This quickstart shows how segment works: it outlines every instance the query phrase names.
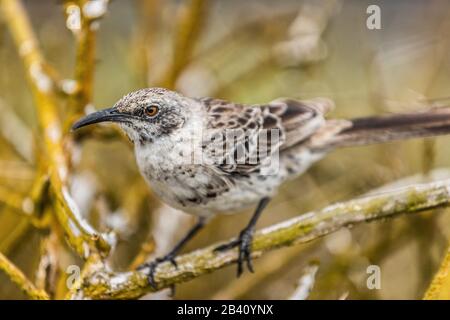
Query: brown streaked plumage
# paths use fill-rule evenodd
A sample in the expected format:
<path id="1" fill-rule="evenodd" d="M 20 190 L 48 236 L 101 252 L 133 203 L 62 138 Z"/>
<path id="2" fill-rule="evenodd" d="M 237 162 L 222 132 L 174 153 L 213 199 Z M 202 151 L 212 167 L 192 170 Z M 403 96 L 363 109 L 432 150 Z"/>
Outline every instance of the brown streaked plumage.
<path id="1" fill-rule="evenodd" d="M 234 242 L 217 249 L 221 250 L 239 246 L 238 274 L 242 274 L 244 262 L 252 272 L 250 249 L 253 230 L 257 220 L 270 198 L 284 181 L 296 177 L 329 152 L 336 148 L 371 144 L 395 140 L 446 134 L 450 133 L 450 108 L 431 109 L 416 113 L 361 118 L 350 120 L 326 120 L 324 116 L 334 105 L 330 100 L 321 98 L 304 101 L 281 99 L 259 105 L 245 105 L 212 98 L 190 98 L 169 90 L 158 88 L 149 88 L 130 93 L 117 102 L 114 107 L 91 114 L 74 124 L 74 129 L 102 121 L 112 121 L 118 123 L 134 143 L 137 163 L 143 176 L 162 200 L 172 206 L 199 217 L 199 222 L 168 255 L 142 266 L 148 268 L 150 284 L 154 284 L 153 274 L 160 262 L 170 261 L 176 266 L 175 257 L 180 249 L 204 224 L 206 219 L 220 212 L 232 212 L 258 203 L 257 209 L 250 222 Z M 277 160 L 277 170 L 264 171 L 273 160 L 275 155 Z M 192 161 L 198 152 L 202 155 L 202 162 Z M 263 148 L 267 149 L 265 154 L 260 152 Z M 243 160 L 238 162 L 226 160 Z"/>

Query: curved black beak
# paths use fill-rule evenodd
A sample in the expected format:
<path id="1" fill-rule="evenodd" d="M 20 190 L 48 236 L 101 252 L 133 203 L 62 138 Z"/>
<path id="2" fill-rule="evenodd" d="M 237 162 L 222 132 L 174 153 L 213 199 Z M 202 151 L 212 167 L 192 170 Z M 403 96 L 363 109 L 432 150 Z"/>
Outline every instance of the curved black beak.
<path id="1" fill-rule="evenodd" d="M 118 112 L 116 108 L 112 107 L 107 109 L 101 110 L 90 114 L 79 120 L 72 126 L 72 130 L 75 130 L 85 126 L 97 123 L 110 121 L 111 122 L 125 122 L 130 121 L 131 116 L 123 113 Z"/>

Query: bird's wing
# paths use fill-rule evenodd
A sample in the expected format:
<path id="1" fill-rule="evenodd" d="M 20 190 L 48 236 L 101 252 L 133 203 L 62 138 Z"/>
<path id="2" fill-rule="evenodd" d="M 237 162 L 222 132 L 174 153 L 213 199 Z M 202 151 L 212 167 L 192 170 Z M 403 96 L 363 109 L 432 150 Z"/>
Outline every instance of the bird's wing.
<path id="1" fill-rule="evenodd" d="M 323 114 L 332 107 L 332 101 L 325 99 L 318 99 L 306 101 L 299 101 L 291 99 L 279 99 L 266 104 L 254 105 L 237 104 L 223 100 L 208 98 L 203 98 L 198 100 L 203 104 L 208 116 L 207 128 L 208 136 L 204 138 L 203 147 L 204 152 L 214 160 L 219 169 L 227 173 L 244 175 L 260 169 L 262 164 L 276 152 L 280 152 L 303 141 L 316 131 L 324 122 Z"/>

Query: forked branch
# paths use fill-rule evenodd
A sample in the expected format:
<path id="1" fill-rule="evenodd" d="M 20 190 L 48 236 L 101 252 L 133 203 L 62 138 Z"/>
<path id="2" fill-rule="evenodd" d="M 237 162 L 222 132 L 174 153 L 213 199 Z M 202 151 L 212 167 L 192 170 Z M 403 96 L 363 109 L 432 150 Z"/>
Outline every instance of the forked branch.
<path id="1" fill-rule="evenodd" d="M 7 25 L 10 31 L 23 62 L 32 91 L 38 113 L 42 136 L 45 147 L 45 166 L 48 170 L 51 191 L 53 195 L 54 203 L 52 203 L 57 220 L 64 230 L 69 242 L 82 257 L 87 257 L 91 250 L 98 251 L 106 254 L 109 250 L 110 244 L 104 235 L 95 231 L 80 215 L 77 208 L 68 191 L 67 181 L 69 172 L 69 161 L 65 147 L 64 133 L 58 115 L 54 84 L 46 69 L 47 64 L 40 50 L 28 17 L 20 1 L 14 0 L 0 0 L 0 6 Z"/>

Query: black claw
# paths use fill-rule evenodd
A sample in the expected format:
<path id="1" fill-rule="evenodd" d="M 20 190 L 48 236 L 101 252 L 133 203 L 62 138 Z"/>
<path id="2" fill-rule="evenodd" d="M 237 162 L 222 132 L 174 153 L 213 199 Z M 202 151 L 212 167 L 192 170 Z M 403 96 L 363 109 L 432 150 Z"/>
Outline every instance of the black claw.
<path id="1" fill-rule="evenodd" d="M 173 266 L 177 269 L 178 269 L 178 265 L 174 258 L 172 258 L 169 260 Z"/>
<path id="2" fill-rule="evenodd" d="M 175 296 L 176 288 L 174 284 L 170 285 L 170 291 L 169 296 L 172 298 Z"/>
<path id="3" fill-rule="evenodd" d="M 169 262 L 176 268 L 178 268 L 178 266 L 173 255 L 169 255 L 159 258 L 157 258 L 153 261 L 148 263 L 144 263 L 136 269 L 141 270 L 147 268 L 148 268 L 148 270 L 147 275 L 149 284 L 155 289 L 157 289 L 156 283 L 155 280 L 154 275 L 159 265 L 160 264 L 164 262 Z"/>
<path id="4" fill-rule="evenodd" d="M 153 289 L 156 289 L 156 284 L 154 276 L 156 270 L 158 265 L 158 261 L 154 261 L 148 264 L 148 266 L 149 270 L 147 276 L 149 284 L 151 285 Z"/>
<path id="5" fill-rule="evenodd" d="M 146 263 L 145 263 L 137 267 L 137 270 L 141 270 L 146 269 L 148 268 L 147 277 L 149 284 L 155 289 L 156 289 L 156 285 L 154 277 L 154 273 L 156 269 L 156 265 L 157 265 L 156 261 L 152 261 L 154 262 Z"/>
<path id="6" fill-rule="evenodd" d="M 252 230 L 247 229 L 240 233 L 241 244 L 240 242 L 239 251 L 240 251 L 238 265 L 239 266 L 238 271 L 238 276 L 242 275 L 243 270 L 243 266 L 245 262 L 246 263 L 248 270 L 253 273 L 254 271 L 252 263 L 251 254 L 252 232 Z"/>
<path id="7" fill-rule="evenodd" d="M 243 272 L 245 262 L 249 271 L 253 273 L 254 271 L 251 255 L 251 247 L 253 236 L 253 231 L 256 223 L 259 217 L 271 198 L 265 197 L 259 203 L 253 215 L 246 228 L 242 230 L 238 238 L 238 239 L 231 241 L 230 243 L 224 244 L 214 249 L 214 251 L 221 251 L 230 249 L 239 246 L 239 252 L 237 262 L 237 276 L 239 277 Z"/>
<path id="8" fill-rule="evenodd" d="M 237 275 L 236 275 L 238 279 L 242 274 L 243 272 L 242 260 L 240 257 L 237 263 L 238 264 L 237 271 Z"/>
<path id="9" fill-rule="evenodd" d="M 252 273 L 254 273 L 254 271 L 252 259 L 250 255 L 250 253 L 249 253 L 246 258 L 247 266 L 248 270 Z"/>
<path id="10" fill-rule="evenodd" d="M 178 266 L 178 265 L 176 261 L 175 260 L 175 256 L 173 254 L 170 254 L 166 255 L 166 256 L 159 259 L 159 263 L 161 263 L 167 261 L 171 263 L 177 270 Z"/>
<path id="11" fill-rule="evenodd" d="M 250 229 L 246 229 L 242 231 L 237 239 L 225 244 L 219 246 L 214 249 L 214 251 L 223 251 L 231 249 L 238 246 L 239 252 L 237 262 L 237 277 L 241 276 L 244 270 L 244 263 L 246 264 L 249 271 L 254 273 L 253 263 L 252 262 L 251 253 L 252 235 L 253 231 Z"/>

